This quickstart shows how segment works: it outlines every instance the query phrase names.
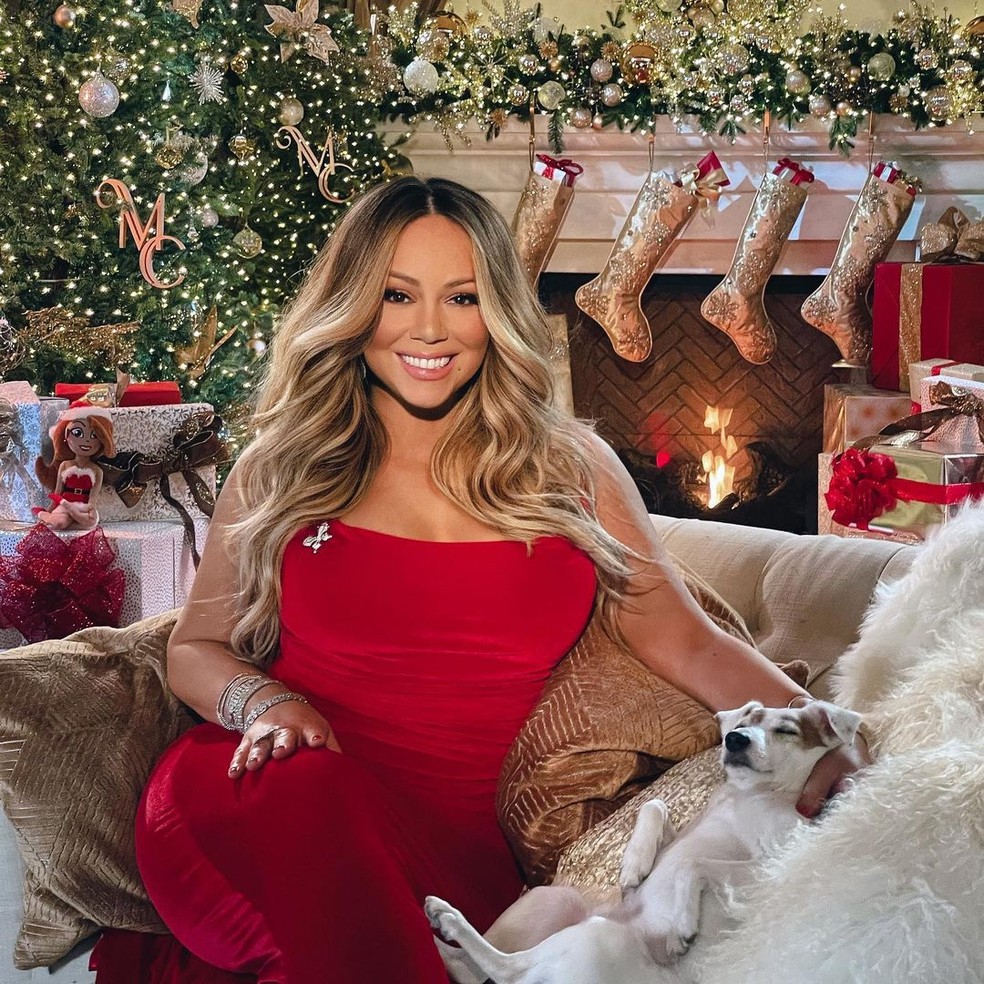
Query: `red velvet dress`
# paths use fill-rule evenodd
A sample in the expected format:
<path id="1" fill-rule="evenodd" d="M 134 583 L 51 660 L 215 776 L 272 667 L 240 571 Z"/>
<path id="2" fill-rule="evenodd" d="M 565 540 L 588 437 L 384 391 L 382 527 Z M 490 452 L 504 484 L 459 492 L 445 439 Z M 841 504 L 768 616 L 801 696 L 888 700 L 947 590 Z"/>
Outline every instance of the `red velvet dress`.
<path id="1" fill-rule="evenodd" d="M 497 822 L 493 796 L 502 761 L 552 669 L 584 630 L 594 599 L 595 575 L 591 559 L 562 538 L 540 538 L 529 555 L 524 544 L 508 541 L 445 543 L 400 538 L 332 521 L 329 538 L 314 549 L 303 542 L 314 530 L 302 530 L 288 545 L 282 571 L 281 651 L 270 673 L 309 698 L 331 724 L 343 752 L 306 749 L 233 782 L 225 776 L 238 736 L 206 723 L 185 734 L 163 756 L 149 781 L 137 820 L 138 859 L 150 896 L 179 941 L 198 957 L 159 953 L 156 971 L 129 980 L 217 982 L 235 979 L 203 965 L 249 975 L 245 980 L 294 984 L 447 984 L 421 904 L 427 894 L 443 896 L 483 930 L 519 895 L 522 880 Z M 125 981 L 117 956 L 132 940 L 108 936 L 97 953 L 101 984 Z"/>

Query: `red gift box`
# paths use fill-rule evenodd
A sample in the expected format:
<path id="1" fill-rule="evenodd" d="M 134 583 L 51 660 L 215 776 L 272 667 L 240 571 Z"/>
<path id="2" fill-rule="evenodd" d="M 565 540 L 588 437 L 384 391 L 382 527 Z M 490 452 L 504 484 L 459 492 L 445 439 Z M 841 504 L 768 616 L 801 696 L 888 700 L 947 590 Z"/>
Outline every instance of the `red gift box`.
<path id="1" fill-rule="evenodd" d="M 170 405 L 181 403 L 181 394 L 177 383 L 172 381 L 144 382 L 130 383 L 126 388 L 118 405 L 124 407 Z M 84 398 L 94 384 L 82 383 L 56 383 L 54 395 L 74 401 Z M 115 386 L 115 384 L 104 384 L 108 386 Z"/>
<path id="2" fill-rule="evenodd" d="M 945 358 L 960 362 L 984 364 L 984 318 L 981 301 L 984 291 L 984 263 L 884 263 L 876 265 L 874 286 L 873 330 L 871 364 L 873 385 L 881 389 L 900 390 L 900 380 L 907 380 L 907 364 L 933 358 Z"/>

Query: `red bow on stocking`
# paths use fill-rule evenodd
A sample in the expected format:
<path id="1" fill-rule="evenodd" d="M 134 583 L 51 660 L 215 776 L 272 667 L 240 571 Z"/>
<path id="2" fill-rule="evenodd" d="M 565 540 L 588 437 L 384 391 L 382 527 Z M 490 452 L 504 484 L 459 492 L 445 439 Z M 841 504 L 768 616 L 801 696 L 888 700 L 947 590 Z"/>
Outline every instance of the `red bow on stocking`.
<path id="1" fill-rule="evenodd" d="M 125 588 L 124 571 L 113 566 L 117 554 L 100 527 L 83 535 L 64 540 L 42 523 L 28 530 L 12 556 L 0 557 L 0 624 L 17 629 L 30 643 L 52 638 L 62 638 L 78 630 L 97 625 L 118 626 Z"/>

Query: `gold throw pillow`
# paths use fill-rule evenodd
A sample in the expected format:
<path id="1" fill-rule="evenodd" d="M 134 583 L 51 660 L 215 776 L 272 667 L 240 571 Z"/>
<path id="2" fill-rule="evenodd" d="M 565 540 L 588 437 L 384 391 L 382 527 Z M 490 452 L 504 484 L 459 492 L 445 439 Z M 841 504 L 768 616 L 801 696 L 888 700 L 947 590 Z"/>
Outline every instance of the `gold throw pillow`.
<path id="1" fill-rule="evenodd" d="M 497 805 L 500 822 L 530 886 L 551 880 L 561 851 L 677 762 L 717 744 L 720 732 L 710 711 L 657 676 L 606 636 L 596 615 L 573 650 L 557 665 L 539 702 L 508 753 L 498 782 Z M 751 644 L 751 637 L 740 615 L 695 574 L 681 566 L 685 584 L 707 614 L 726 631 Z"/>
<path id="2" fill-rule="evenodd" d="M 122 629 L 91 628 L 65 638 L 0 652 L 0 800 L 14 828 L 24 864 L 24 919 L 14 950 L 14 965 L 23 969 L 48 965 L 64 956 L 74 945 L 104 926 L 142 931 L 167 932 L 149 901 L 136 868 L 133 827 L 137 804 L 152 766 L 165 747 L 194 722 L 191 714 L 167 691 L 163 682 L 165 647 L 177 614 L 171 611 Z"/>

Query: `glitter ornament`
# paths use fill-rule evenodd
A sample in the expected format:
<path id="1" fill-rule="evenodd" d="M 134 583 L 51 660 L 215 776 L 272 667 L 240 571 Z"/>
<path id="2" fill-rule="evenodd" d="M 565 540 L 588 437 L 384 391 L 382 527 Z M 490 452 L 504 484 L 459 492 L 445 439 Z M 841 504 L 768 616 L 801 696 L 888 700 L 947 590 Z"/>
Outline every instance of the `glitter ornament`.
<path id="1" fill-rule="evenodd" d="M 517 64 L 519 71 L 525 75 L 533 75 L 539 70 L 539 61 L 537 57 L 531 54 L 522 54 L 517 60 Z"/>
<path id="2" fill-rule="evenodd" d="M 127 77 L 130 71 L 130 63 L 128 57 L 111 47 L 106 53 L 102 60 L 102 65 L 105 76 L 117 82 Z"/>
<path id="3" fill-rule="evenodd" d="M 682 5 L 682 0 L 655 0 L 655 6 L 661 11 L 665 13 L 673 13 L 679 10 Z"/>
<path id="4" fill-rule="evenodd" d="M 100 72 L 97 73 L 80 86 L 78 99 L 81 108 L 89 115 L 95 118 L 105 118 L 113 114 L 119 105 L 120 97 L 119 91 L 115 84 Z"/>
<path id="5" fill-rule="evenodd" d="M 729 109 L 731 113 L 738 117 L 746 115 L 750 110 L 749 98 L 739 93 L 732 97 L 729 104 Z"/>
<path id="6" fill-rule="evenodd" d="M 250 227 L 247 225 L 233 237 L 232 242 L 239 254 L 245 258 L 252 258 L 258 255 L 261 250 L 263 245 L 262 238 Z"/>
<path id="7" fill-rule="evenodd" d="M 602 130 L 604 126 L 604 118 L 600 113 L 593 116 L 591 125 L 593 129 L 598 130 Z"/>
<path id="8" fill-rule="evenodd" d="M 957 54 L 964 54 L 968 52 L 970 45 L 968 38 L 963 35 L 957 34 L 951 40 L 951 52 Z"/>
<path id="9" fill-rule="evenodd" d="M 799 68 L 789 70 L 785 77 L 785 87 L 791 94 L 799 96 L 806 96 L 811 92 L 812 84 L 808 76 Z"/>
<path id="10" fill-rule="evenodd" d="M 60 28 L 66 30 L 74 27 L 77 19 L 77 11 L 71 6 L 67 4 L 61 4 L 55 9 L 52 19 L 55 25 Z"/>
<path id="11" fill-rule="evenodd" d="M 601 89 L 601 101 L 608 107 L 613 107 L 617 105 L 622 101 L 623 95 L 621 87 L 615 83 L 608 83 Z"/>
<path id="12" fill-rule="evenodd" d="M 421 58 L 415 58 L 405 69 L 403 75 L 403 82 L 408 91 L 415 96 L 422 96 L 434 93 L 438 89 L 439 79 L 439 74 L 435 66 L 430 62 Z"/>
<path id="13" fill-rule="evenodd" d="M 229 141 L 227 146 L 240 163 L 251 157 L 257 152 L 257 145 L 256 140 L 249 138 L 242 134 L 234 135 Z"/>
<path id="14" fill-rule="evenodd" d="M 750 74 L 746 74 L 737 82 L 737 87 L 740 92 L 746 95 L 750 95 L 754 92 L 755 86 L 754 78 Z"/>
<path id="15" fill-rule="evenodd" d="M 926 47 L 918 51 L 915 55 L 915 60 L 916 64 L 920 69 L 929 70 L 936 67 L 938 63 L 938 57 L 936 52 L 933 48 Z"/>
<path id="16" fill-rule="evenodd" d="M 476 25 L 472 30 L 472 38 L 475 43 L 481 45 L 490 44 L 495 36 L 492 31 L 487 25 Z"/>
<path id="17" fill-rule="evenodd" d="M 946 88 L 941 86 L 929 90 L 926 95 L 925 102 L 927 110 L 930 116 L 934 120 L 941 121 L 947 119 L 952 110 L 952 104 L 950 95 Z"/>
<path id="18" fill-rule="evenodd" d="M 820 118 L 826 117 L 832 112 L 833 108 L 831 101 L 827 96 L 818 93 L 816 94 L 811 94 L 808 101 L 809 112 L 815 117 Z"/>
<path id="19" fill-rule="evenodd" d="M 278 110 L 278 118 L 281 123 L 286 126 L 295 126 L 304 118 L 304 106 L 296 97 L 288 96 L 281 100 Z"/>
<path id="20" fill-rule="evenodd" d="M 900 92 L 892 95 L 889 100 L 889 107 L 892 112 L 898 114 L 902 114 L 907 113 L 910 107 L 910 98 Z"/>
<path id="21" fill-rule="evenodd" d="M 512 105 L 517 106 L 525 105 L 529 100 L 530 93 L 528 88 L 518 83 L 510 86 L 507 93 L 507 97 Z"/>
<path id="22" fill-rule="evenodd" d="M 844 117 L 851 115 L 853 113 L 854 109 L 853 105 L 848 101 L 839 101 L 836 105 L 835 109 L 837 116 Z"/>
<path id="23" fill-rule="evenodd" d="M 446 59 L 450 50 L 450 38 L 446 33 L 436 30 L 425 30 L 419 35 L 416 42 L 416 52 L 422 58 L 429 61 L 442 61 Z"/>
<path id="24" fill-rule="evenodd" d="M 550 71 L 556 74 L 560 71 L 563 65 L 563 59 L 559 56 L 555 56 L 548 59 L 547 66 Z"/>
<path id="25" fill-rule="evenodd" d="M 884 82 L 888 81 L 895 73 L 896 65 L 895 59 L 891 55 L 886 52 L 881 52 L 871 57 L 867 63 L 867 70 L 869 77 L 875 81 Z"/>
<path id="26" fill-rule="evenodd" d="M 242 49 L 229 59 L 229 66 L 239 77 L 244 77 L 249 67 L 250 53 L 250 49 Z"/>
<path id="27" fill-rule="evenodd" d="M 720 53 L 719 62 L 723 71 L 729 75 L 739 75 L 747 69 L 749 62 L 749 52 L 743 45 L 735 43 L 724 47 Z"/>
<path id="28" fill-rule="evenodd" d="M 597 82 L 606 82 L 612 77 L 613 71 L 612 63 L 606 59 L 597 59 L 590 65 L 590 72 L 592 79 Z"/>
<path id="29" fill-rule="evenodd" d="M 184 151 L 181 146 L 172 141 L 169 133 L 168 133 L 163 144 L 158 148 L 154 154 L 154 159 L 163 170 L 167 171 L 171 170 L 181 163 L 184 157 Z"/>
<path id="30" fill-rule="evenodd" d="M 847 70 L 847 79 L 853 83 L 856 83 L 860 81 L 863 75 L 862 69 L 858 66 L 851 65 Z"/>
<path id="31" fill-rule="evenodd" d="M 208 229 L 215 228 L 218 224 L 220 219 L 216 210 L 209 205 L 205 205 L 199 210 L 198 217 L 199 222 L 203 228 Z"/>
<path id="32" fill-rule="evenodd" d="M 967 60 L 959 59 L 952 63 L 950 70 L 953 78 L 958 82 L 966 82 L 971 80 L 974 74 L 974 70 L 971 64 Z"/>
<path id="33" fill-rule="evenodd" d="M 567 93 L 563 86 L 559 83 L 555 81 L 548 81 L 540 86 L 537 90 L 537 100 L 544 109 L 550 112 L 555 111 L 560 105 L 566 97 Z"/>
<path id="34" fill-rule="evenodd" d="M 622 64 L 623 75 L 630 82 L 641 84 L 647 84 L 651 81 L 656 55 L 656 51 L 653 45 L 646 42 L 636 42 L 628 45 Z"/>
<path id="35" fill-rule="evenodd" d="M 573 110 L 570 115 L 571 124 L 578 129 L 585 129 L 591 126 L 592 122 L 592 114 L 590 109 L 586 107 L 578 107 Z"/>
<path id="36" fill-rule="evenodd" d="M 714 86 L 706 89 L 706 97 L 709 105 L 713 107 L 720 107 L 724 103 L 726 96 L 725 91 L 719 86 Z"/>
<path id="37" fill-rule="evenodd" d="M 197 185 L 203 180 L 207 172 L 208 166 L 208 158 L 203 150 L 197 150 L 189 162 L 182 165 L 178 172 L 178 176 L 181 182 L 190 187 Z"/>
<path id="38" fill-rule="evenodd" d="M 224 71 L 214 66 L 208 57 L 203 57 L 194 71 L 188 77 L 190 85 L 198 93 L 200 106 L 210 102 L 222 102 L 226 98 L 222 86 Z"/>
<path id="39" fill-rule="evenodd" d="M 706 8 L 691 8 L 688 12 L 691 22 L 696 29 L 707 29 L 713 27 L 716 21 L 714 13 L 710 10 Z"/>

